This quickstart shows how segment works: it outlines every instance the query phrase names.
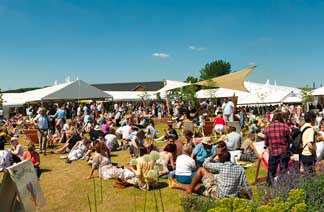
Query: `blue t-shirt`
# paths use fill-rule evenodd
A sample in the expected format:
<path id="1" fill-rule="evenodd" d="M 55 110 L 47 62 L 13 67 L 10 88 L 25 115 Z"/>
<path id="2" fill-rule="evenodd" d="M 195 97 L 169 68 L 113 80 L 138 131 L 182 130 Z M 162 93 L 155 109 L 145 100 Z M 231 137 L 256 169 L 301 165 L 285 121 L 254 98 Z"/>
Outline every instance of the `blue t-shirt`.
<path id="1" fill-rule="evenodd" d="M 54 118 L 61 119 L 65 119 L 66 118 L 66 114 L 65 110 L 61 109 L 58 109 L 54 116 Z"/>
<path id="2" fill-rule="evenodd" d="M 48 116 L 46 114 L 42 115 L 38 114 L 34 119 L 35 122 L 37 122 L 38 128 L 41 129 L 47 129 L 49 128 L 48 123 Z"/>
<path id="3" fill-rule="evenodd" d="M 84 118 L 84 123 L 88 123 L 91 122 L 91 116 L 89 115 L 85 115 Z"/>
<path id="4" fill-rule="evenodd" d="M 193 150 L 193 154 L 197 157 L 194 158 L 197 160 L 199 166 L 201 166 L 206 158 L 207 158 L 211 156 L 216 153 L 216 149 L 214 145 L 210 148 L 205 149 L 202 143 L 198 144 Z"/>

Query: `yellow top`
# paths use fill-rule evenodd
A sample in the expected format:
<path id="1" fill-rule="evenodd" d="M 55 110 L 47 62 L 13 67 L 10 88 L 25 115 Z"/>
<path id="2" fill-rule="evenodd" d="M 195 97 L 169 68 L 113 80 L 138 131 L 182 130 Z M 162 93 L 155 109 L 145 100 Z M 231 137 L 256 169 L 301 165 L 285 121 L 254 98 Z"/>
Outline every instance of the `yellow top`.
<path id="1" fill-rule="evenodd" d="M 302 155 L 307 156 L 311 156 L 312 154 L 307 145 L 307 144 L 311 142 L 315 142 L 314 137 L 315 133 L 313 128 L 311 124 L 307 123 L 306 123 L 301 127 L 301 131 L 302 131 L 307 127 L 312 127 L 310 128 L 309 128 L 303 133 L 302 138 L 302 149 L 303 147 Z"/>

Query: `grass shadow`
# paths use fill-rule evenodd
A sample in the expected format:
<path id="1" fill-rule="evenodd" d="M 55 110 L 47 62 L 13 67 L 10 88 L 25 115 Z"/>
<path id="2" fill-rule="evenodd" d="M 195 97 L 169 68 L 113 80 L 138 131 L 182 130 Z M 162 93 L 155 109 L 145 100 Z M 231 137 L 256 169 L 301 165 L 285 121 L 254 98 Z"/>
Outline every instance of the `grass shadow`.
<path id="1" fill-rule="evenodd" d="M 41 174 L 44 173 L 53 171 L 50 169 L 40 169 Z"/>
<path id="2" fill-rule="evenodd" d="M 150 191 L 155 190 L 166 188 L 168 187 L 168 183 L 164 182 L 156 182 L 150 189 Z"/>

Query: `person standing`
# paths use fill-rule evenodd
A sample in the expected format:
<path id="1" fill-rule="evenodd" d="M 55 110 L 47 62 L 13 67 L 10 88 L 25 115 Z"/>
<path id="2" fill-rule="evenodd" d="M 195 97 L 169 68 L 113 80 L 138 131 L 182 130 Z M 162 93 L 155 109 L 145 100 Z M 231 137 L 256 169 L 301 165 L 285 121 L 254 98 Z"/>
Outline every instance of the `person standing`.
<path id="1" fill-rule="evenodd" d="M 297 123 L 300 124 L 300 120 L 302 113 L 302 106 L 300 104 L 296 107 L 296 111 Z"/>
<path id="2" fill-rule="evenodd" d="M 233 115 L 234 105 L 232 101 L 227 98 L 224 98 L 224 102 L 222 106 L 223 114 L 225 122 L 232 122 L 233 120 Z"/>
<path id="3" fill-rule="evenodd" d="M 280 164 L 280 173 L 282 174 L 286 172 L 288 167 L 289 157 L 288 151 L 289 149 L 289 138 L 290 134 L 289 127 L 284 122 L 281 113 L 275 113 L 273 117 L 272 123 L 265 129 L 265 147 L 269 149 L 268 171 L 267 182 L 269 186 L 272 185 L 273 179 L 275 177 L 278 164 Z"/>
<path id="4" fill-rule="evenodd" d="M 34 119 L 35 124 L 37 125 L 38 131 L 38 137 L 39 143 L 40 153 L 44 153 L 44 155 L 46 155 L 47 139 L 48 132 L 49 126 L 48 121 L 49 123 L 49 119 L 46 113 L 45 112 L 45 107 L 44 109 L 43 107 L 39 109 L 39 113 Z"/>
<path id="5" fill-rule="evenodd" d="M 305 124 L 300 128 L 301 132 L 303 132 L 302 137 L 302 147 L 301 160 L 305 172 L 313 172 L 316 160 L 316 155 L 315 136 L 315 132 L 313 127 L 315 124 L 316 116 L 314 113 L 308 112 L 309 113 L 305 113 L 304 120 L 305 120 Z"/>
<path id="6" fill-rule="evenodd" d="M 56 112 L 53 117 L 55 120 L 56 118 L 56 128 L 58 133 L 60 134 L 62 127 L 63 129 L 64 122 L 66 118 L 66 113 L 64 104 L 61 104 Z"/>

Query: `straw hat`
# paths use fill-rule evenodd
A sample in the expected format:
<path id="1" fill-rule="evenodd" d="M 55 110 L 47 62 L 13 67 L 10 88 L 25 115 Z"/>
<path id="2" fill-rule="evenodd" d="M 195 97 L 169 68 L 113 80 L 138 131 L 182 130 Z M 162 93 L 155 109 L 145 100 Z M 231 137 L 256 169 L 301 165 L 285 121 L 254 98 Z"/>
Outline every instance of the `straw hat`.
<path id="1" fill-rule="evenodd" d="M 98 125 L 96 125 L 94 129 L 95 130 L 101 130 L 100 126 Z"/>
<path id="2" fill-rule="evenodd" d="M 203 137 L 202 140 L 201 144 L 202 143 L 208 145 L 212 145 L 212 141 L 213 142 L 211 137 Z"/>

